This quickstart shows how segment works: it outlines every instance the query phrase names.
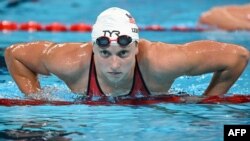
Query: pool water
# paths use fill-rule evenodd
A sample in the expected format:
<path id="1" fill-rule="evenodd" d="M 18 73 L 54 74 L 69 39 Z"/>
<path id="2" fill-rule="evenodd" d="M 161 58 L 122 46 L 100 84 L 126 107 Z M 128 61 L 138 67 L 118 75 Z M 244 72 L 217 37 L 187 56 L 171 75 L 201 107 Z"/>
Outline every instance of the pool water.
<path id="1" fill-rule="evenodd" d="M 81 105 L 59 106 L 43 105 L 45 106 L 14 106 L 10 107 L 0 106 L 0 140 L 73 140 L 80 141 L 84 140 L 117 141 L 133 141 L 137 140 L 150 141 L 176 141 L 174 140 L 187 141 L 199 140 L 206 141 L 223 141 L 223 126 L 226 124 L 250 124 L 250 103 L 238 104 L 184 104 L 162 103 L 161 104 L 134 106 L 95 106 Z M 214 1 L 208 2 L 204 0 L 192 0 L 187 3 L 179 0 L 169 2 L 161 0 L 157 1 L 152 0 L 141 2 L 142 1 L 125 0 L 121 1 L 111 0 L 104 1 L 98 0 L 81 1 L 81 0 L 64 1 L 56 0 L 50 2 L 43 0 L 32 1 L 27 0 L 14 6 L 8 6 L 8 1 L 0 1 L 0 20 L 10 20 L 18 22 L 25 22 L 32 20 L 45 24 L 57 21 L 68 25 L 79 22 L 85 22 L 93 25 L 96 15 L 106 8 L 113 6 L 124 8 L 130 11 L 140 26 L 155 24 L 159 24 L 166 27 L 170 27 L 176 25 L 195 26 L 200 13 L 208 9 L 213 6 L 218 6 L 228 4 L 243 4 L 249 2 L 248 0 Z M 3 60 L 3 53 L 5 48 L 15 43 L 42 40 L 47 40 L 57 42 L 84 42 L 90 40 L 90 33 L 61 32 L 57 33 L 43 32 L 27 33 L 29 32 L 15 31 L 17 32 L 4 33 L 0 32 L 0 98 L 16 98 L 21 99 L 25 97 L 19 90 L 4 65 Z M 170 31 L 160 32 L 154 32 L 144 31 L 140 33 L 140 37 L 148 40 L 179 44 L 193 41 L 206 39 L 237 44 L 244 46 L 250 50 L 250 31 L 244 31 L 226 32 L 217 30 L 216 31 L 198 32 L 174 32 Z M 64 100 L 71 101 L 75 100 L 78 96 L 70 92 L 64 83 L 55 76 L 39 76 L 45 92 L 40 97 L 51 100 Z M 193 95 L 201 95 L 208 85 L 211 78 L 212 74 L 204 74 L 204 75 L 192 77 L 184 76 L 177 79 L 171 89 L 174 92 L 186 92 Z M 229 91 L 227 95 L 238 94 L 250 94 L 250 65 L 248 64 L 247 68 L 238 80 Z"/>

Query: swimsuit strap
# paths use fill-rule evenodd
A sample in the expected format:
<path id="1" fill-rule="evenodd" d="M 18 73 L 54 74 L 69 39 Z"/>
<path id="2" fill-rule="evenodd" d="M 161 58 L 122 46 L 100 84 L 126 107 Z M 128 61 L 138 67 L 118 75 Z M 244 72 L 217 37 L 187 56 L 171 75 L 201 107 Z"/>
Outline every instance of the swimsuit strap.
<path id="1" fill-rule="evenodd" d="M 97 80 L 97 76 L 96 71 L 94 60 L 94 54 L 92 53 L 91 61 L 90 66 L 89 75 L 89 79 L 87 93 L 88 96 L 105 96 L 105 95 L 100 88 L 99 84 Z"/>
<path id="2" fill-rule="evenodd" d="M 150 95 L 150 91 L 148 89 L 142 76 L 142 73 L 141 73 L 137 59 L 136 60 L 136 65 L 135 67 L 133 84 L 130 94 L 131 97 L 136 97 L 141 96 L 146 97 Z"/>

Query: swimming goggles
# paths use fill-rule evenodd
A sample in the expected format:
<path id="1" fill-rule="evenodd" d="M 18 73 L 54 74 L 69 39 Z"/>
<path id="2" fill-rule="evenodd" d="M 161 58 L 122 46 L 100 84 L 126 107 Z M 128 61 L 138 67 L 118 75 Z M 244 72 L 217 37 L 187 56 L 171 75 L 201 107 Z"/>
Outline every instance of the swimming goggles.
<path id="1" fill-rule="evenodd" d="M 110 39 L 109 37 L 103 36 L 99 37 L 96 39 L 96 43 L 99 47 L 104 48 L 110 47 L 109 46 L 112 40 L 113 41 L 117 41 L 117 42 L 120 46 L 124 48 L 125 47 L 127 46 L 133 41 L 131 37 L 126 35 L 121 35 L 120 37 L 119 35 L 117 39 Z"/>

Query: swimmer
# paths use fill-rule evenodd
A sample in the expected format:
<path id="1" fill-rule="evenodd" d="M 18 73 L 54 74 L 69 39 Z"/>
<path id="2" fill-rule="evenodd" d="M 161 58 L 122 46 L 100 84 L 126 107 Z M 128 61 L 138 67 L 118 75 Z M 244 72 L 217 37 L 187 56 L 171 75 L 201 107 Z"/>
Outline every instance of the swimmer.
<path id="1" fill-rule="evenodd" d="M 234 5 L 218 7 L 213 8 L 210 10 L 202 14 L 199 21 L 202 24 L 210 25 L 211 26 L 222 29 L 230 31 L 235 30 L 250 30 L 250 4 L 246 5 Z"/>
<path id="2" fill-rule="evenodd" d="M 56 43 L 47 41 L 43 41 L 15 44 L 7 48 L 5 52 L 5 59 L 8 70 L 21 91 L 27 95 L 38 93 L 42 90 L 38 78 L 38 74 L 47 75 L 53 74 L 65 82 L 72 92 L 79 93 L 84 95 L 107 96 L 138 96 L 138 94 L 143 96 L 163 94 L 167 94 L 175 79 L 184 75 L 193 76 L 208 73 L 213 73 L 213 77 L 208 87 L 203 94 L 205 96 L 224 95 L 239 77 L 247 65 L 250 55 L 248 50 L 238 45 L 206 40 L 196 41 L 184 44 L 170 44 L 159 42 L 152 42 L 148 40 L 139 38 L 139 31 L 134 19 L 128 11 L 116 7 L 112 7 L 104 11 L 98 16 L 91 33 L 92 41 L 84 43 Z"/>

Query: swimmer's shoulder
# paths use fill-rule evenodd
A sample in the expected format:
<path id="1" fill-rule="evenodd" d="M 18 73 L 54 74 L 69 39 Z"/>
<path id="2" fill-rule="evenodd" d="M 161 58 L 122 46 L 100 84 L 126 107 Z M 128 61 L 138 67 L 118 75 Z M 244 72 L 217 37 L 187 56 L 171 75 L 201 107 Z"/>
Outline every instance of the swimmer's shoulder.
<path id="1" fill-rule="evenodd" d="M 164 46 L 168 46 L 168 44 L 160 42 L 155 42 L 144 39 L 140 39 L 139 42 L 138 49 L 139 47 L 138 56 L 137 54 L 137 59 L 140 64 L 149 64 L 154 61 L 152 60 L 158 59 L 158 57 L 156 57 L 158 54 L 158 52 L 161 52 L 164 47 Z M 146 62 L 144 61 L 147 60 Z"/>
<path id="2" fill-rule="evenodd" d="M 92 43 L 90 42 L 73 42 L 63 43 L 59 43 L 48 41 L 33 41 L 35 42 L 20 43 L 14 44 L 9 47 L 8 48 L 8 49 L 24 51 L 26 50 L 30 52 L 30 51 L 35 52 L 40 52 L 43 54 L 51 54 L 60 52 L 64 52 L 72 50 L 87 50 L 92 51 Z"/>
<path id="3" fill-rule="evenodd" d="M 66 56 L 81 54 L 84 52 L 86 54 L 92 54 L 92 43 L 90 42 L 67 42 L 65 43 L 55 43 L 49 47 L 45 48 L 44 51 L 45 54 L 51 56 L 51 55 L 53 56 L 58 55 L 62 56 L 60 55 Z"/>
<path id="4" fill-rule="evenodd" d="M 92 44 L 87 42 L 88 43 L 74 42 L 68 42 L 66 43 L 54 43 L 49 46 L 45 47 L 44 46 L 43 53 L 44 57 L 48 58 L 49 59 L 59 58 L 68 57 L 75 57 L 80 54 L 84 53 L 85 54 L 91 54 L 92 50 Z"/>
<path id="5" fill-rule="evenodd" d="M 177 44 L 171 44 L 163 42 L 154 42 L 143 39 L 139 41 L 139 52 L 137 58 L 138 61 L 141 66 L 147 65 L 146 67 L 150 69 L 151 69 L 155 68 L 151 66 L 154 66 L 160 62 L 162 61 L 159 61 L 159 58 L 169 58 L 173 56 L 172 54 L 180 54 L 180 50 L 182 46 Z"/>
<path id="6" fill-rule="evenodd" d="M 88 51 L 86 50 L 92 51 L 92 44 L 89 42 L 68 42 L 66 43 L 54 43 L 49 46 L 50 47 L 45 48 L 45 52 L 49 53 L 48 54 L 56 52 L 54 53 L 57 53 L 59 51 L 60 53 L 60 51 L 64 52 L 69 51 L 76 51 L 83 50 Z"/>
<path id="7" fill-rule="evenodd" d="M 153 47 L 155 43 L 151 41 L 144 39 L 140 39 L 139 42 L 138 46 L 139 50 L 139 55 L 145 55 L 149 53 L 152 49 L 152 45 Z"/>
<path id="8" fill-rule="evenodd" d="M 43 58 L 46 65 L 46 66 L 52 70 L 65 70 L 68 68 L 73 68 L 77 69 L 76 65 L 77 66 L 81 66 L 81 67 L 85 66 L 86 67 L 88 66 L 91 59 L 92 53 L 92 45 L 90 42 L 84 43 L 73 42 L 71 43 L 56 43 L 51 46 L 47 48 L 43 51 Z"/>
<path id="9" fill-rule="evenodd" d="M 140 39 L 139 42 L 139 54 L 142 55 L 151 56 L 157 52 L 164 50 L 168 50 L 177 46 L 179 46 L 175 44 L 171 44 L 160 42 L 156 41 L 158 42 L 151 41 L 144 39 Z"/>
<path id="10" fill-rule="evenodd" d="M 151 45 L 153 43 L 145 39 L 140 39 L 138 45 L 138 49 L 139 51 L 137 55 L 138 60 L 140 63 L 140 60 L 144 60 L 145 59 L 148 57 L 148 53 Z"/>

